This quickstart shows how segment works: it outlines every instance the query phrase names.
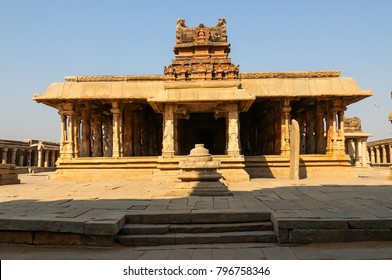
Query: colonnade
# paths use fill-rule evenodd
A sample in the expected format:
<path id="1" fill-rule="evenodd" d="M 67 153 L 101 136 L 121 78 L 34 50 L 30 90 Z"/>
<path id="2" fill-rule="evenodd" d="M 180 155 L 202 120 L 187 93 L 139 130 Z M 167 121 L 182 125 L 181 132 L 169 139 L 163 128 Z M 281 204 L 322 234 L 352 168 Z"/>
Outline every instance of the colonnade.
<path id="1" fill-rule="evenodd" d="M 294 101 L 287 99 L 282 100 L 281 113 L 281 155 L 287 155 L 290 153 L 289 138 L 289 134 L 291 119 L 295 119 L 299 122 L 300 128 L 301 146 L 300 150 L 301 154 L 326 154 L 332 156 L 340 156 L 345 154 L 344 114 L 346 108 L 341 100 L 314 100 L 313 102 L 305 101 Z"/>
<path id="2" fill-rule="evenodd" d="M 367 145 L 367 149 L 371 163 L 374 165 L 383 165 L 387 166 L 392 165 L 392 138 L 388 139 L 370 142 Z"/>
<path id="3" fill-rule="evenodd" d="M 25 142 L 8 140 L 6 141 L 0 141 L 0 148 L 1 162 L 8 164 L 14 164 L 20 167 L 56 167 L 56 161 L 59 155 L 59 146 L 53 143 L 47 144 L 43 143 L 45 142 L 34 140 L 28 140 Z"/>

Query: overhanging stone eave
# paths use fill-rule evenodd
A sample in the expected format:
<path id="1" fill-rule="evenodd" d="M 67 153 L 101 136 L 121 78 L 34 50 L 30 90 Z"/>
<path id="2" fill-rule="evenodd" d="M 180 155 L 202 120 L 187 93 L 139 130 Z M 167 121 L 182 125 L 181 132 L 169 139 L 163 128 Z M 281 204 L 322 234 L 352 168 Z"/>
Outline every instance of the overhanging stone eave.
<path id="1" fill-rule="evenodd" d="M 247 111 L 256 99 L 255 95 L 250 95 L 245 89 L 231 88 L 210 88 L 204 89 L 186 88 L 176 89 L 168 89 L 159 92 L 156 96 L 148 98 L 147 100 L 154 110 L 156 112 L 163 113 L 165 104 L 193 104 L 202 103 L 206 104 L 211 103 L 215 104 L 220 103 L 239 103 L 239 111 Z"/>

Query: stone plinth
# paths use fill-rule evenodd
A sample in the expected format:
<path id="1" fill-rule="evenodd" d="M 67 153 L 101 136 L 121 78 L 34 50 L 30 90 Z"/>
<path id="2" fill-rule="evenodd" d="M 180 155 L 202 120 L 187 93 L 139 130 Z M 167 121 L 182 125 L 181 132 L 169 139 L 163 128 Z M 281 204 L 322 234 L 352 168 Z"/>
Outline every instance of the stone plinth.
<path id="1" fill-rule="evenodd" d="M 3 163 L 1 164 L 0 165 L 0 185 L 13 184 L 19 184 L 20 182 L 19 178 L 18 180 L 18 175 L 16 167 L 16 165 L 12 164 L 7 164 Z"/>
<path id="2" fill-rule="evenodd" d="M 181 173 L 177 177 L 182 181 L 173 187 L 173 192 L 180 194 L 185 194 L 199 196 L 222 196 L 231 195 L 224 181 L 223 183 L 222 175 L 216 171 L 220 166 L 220 161 L 213 161 L 208 149 L 204 148 L 204 144 L 196 144 L 194 150 L 193 148 L 187 158 L 188 160 L 180 162 Z"/>

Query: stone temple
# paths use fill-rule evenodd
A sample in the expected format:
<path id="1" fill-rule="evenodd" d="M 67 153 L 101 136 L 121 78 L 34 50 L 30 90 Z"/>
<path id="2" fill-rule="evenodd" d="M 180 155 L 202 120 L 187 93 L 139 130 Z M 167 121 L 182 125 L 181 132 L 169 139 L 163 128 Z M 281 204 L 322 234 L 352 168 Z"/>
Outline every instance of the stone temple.
<path id="1" fill-rule="evenodd" d="M 196 27 L 187 27 L 184 20 L 178 19 L 175 33 L 174 58 L 170 64 L 164 67 L 163 74 L 150 75 L 98 76 L 67 76 L 64 82 L 52 83 L 45 92 L 34 96 L 33 100 L 50 106 L 58 110 L 61 129 L 60 157 L 57 163 L 57 170 L 51 177 L 58 179 L 147 179 L 169 181 L 178 181 L 180 166 L 195 144 L 204 144 L 214 160 L 220 163 L 218 172 L 228 181 L 241 181 L 253 178 L 288 178 L 290 157 L 290 127 L 292 119 L 298 120 L 300 130 L 300 177 L 346 177 L 351 175 L 351 165 L 345 151 L 344 114 L 347 106 L 372 95 L 371 90 L 362 90 L 352 78 L 340 77 L 340 71 L 274 72 L 243 73 L 229 58 L 230 48 L 226 31 L 226 19 L 220 19 L 215 27 L 207 27 L 202 24 Z"/>

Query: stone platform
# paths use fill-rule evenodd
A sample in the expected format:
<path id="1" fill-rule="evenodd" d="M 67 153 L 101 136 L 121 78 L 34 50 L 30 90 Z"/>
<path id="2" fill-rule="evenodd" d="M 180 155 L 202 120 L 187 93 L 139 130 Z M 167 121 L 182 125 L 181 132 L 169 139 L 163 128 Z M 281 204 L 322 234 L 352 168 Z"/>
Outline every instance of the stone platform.
<path id="1" fill-rule="evenodd" d="M 48 174 L 30 174 L 20 175 L 21 185 L 3 185 L 0 190 L 0 240 L 5 243 L 63 245 L 86 245 L 113 246 L 120 231 L 125 222 L 125 216 L 153 216 L 159 213 L 175 219 L 179 217 L 203 217 L 208 220 L 211 215 L 223 215 L 227 213 L 265 213 L 270 215 L 279 244 L 379 240 L 392 240 L 392 186 L 386 178 L 389 170 L 375 168 L 368 172 L 364 171 L 357 179 L 306 179 L 297 181 L 268 179 L 254 179 L 249 182 L 231 183 L 229 187 L 233 195 L 229 197 L 169 196 L 171 184 L 146 181 L 129 181 L 125 180 L 90 182 L 57 182 L 46 179 Z"/>

